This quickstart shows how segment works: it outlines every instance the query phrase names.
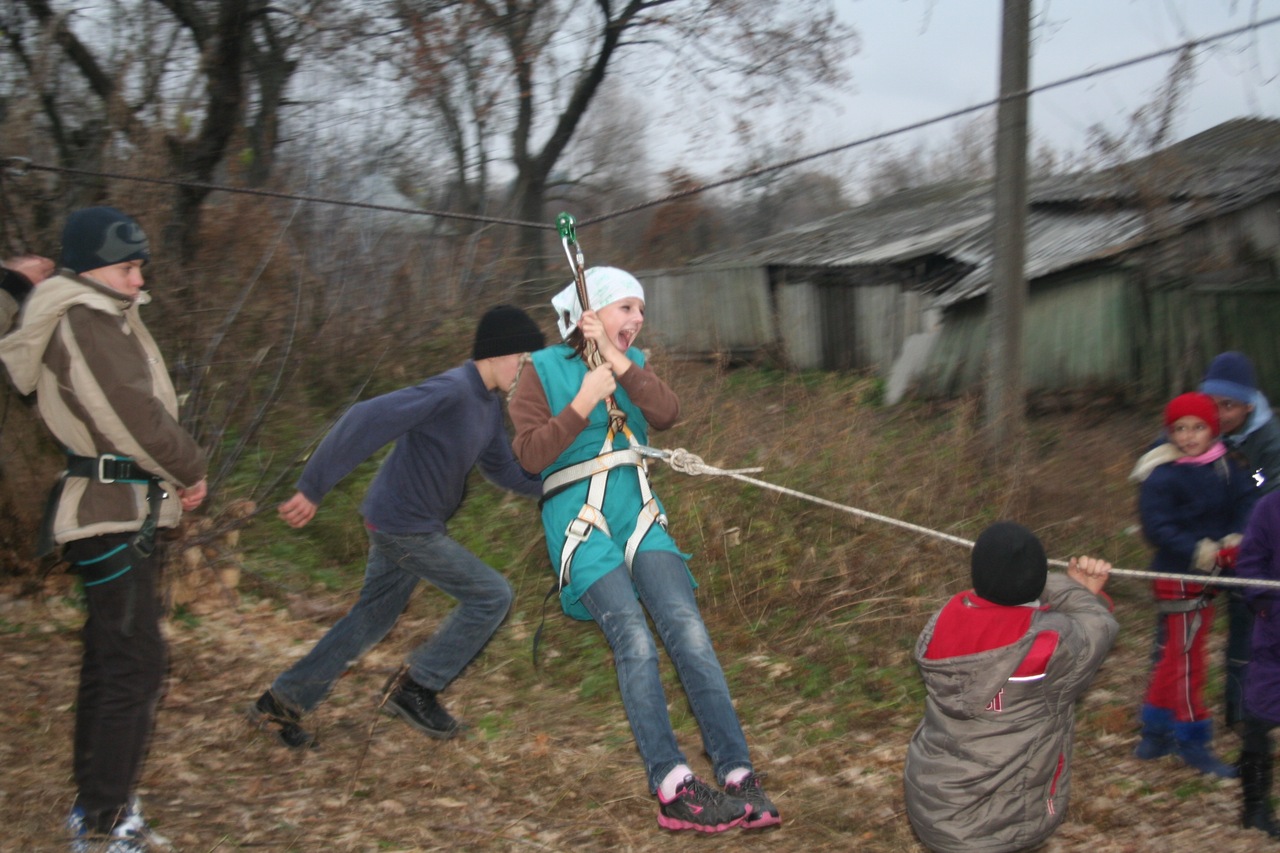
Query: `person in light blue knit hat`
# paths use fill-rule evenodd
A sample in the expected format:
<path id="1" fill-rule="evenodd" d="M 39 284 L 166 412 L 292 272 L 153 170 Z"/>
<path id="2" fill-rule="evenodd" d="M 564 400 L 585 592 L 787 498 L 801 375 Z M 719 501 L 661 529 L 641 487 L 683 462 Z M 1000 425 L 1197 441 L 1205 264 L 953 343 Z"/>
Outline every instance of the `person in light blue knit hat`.
<path id="1" fill-rule="evenodd" d="M 1266 397 L 1258 388 L 1254 366 L 1247 356 L 1237 351 L 1227 351 L 1218 355 L 1211 361 L 1200 387 L 1201 392 L 1210 395 L 1218 406 L 1222 440 L 1228 448 L 1243 458 L 1263 495 L 1280 488 L 1280 423 L 1276 420 Z M 1238 588 L 1229 590 L 1228 607 L 1229 620 L 1227 650 L 1225 703 L 1227 725 L 1235 729 L 1241 720 L 1243 682 L 1249 658 L 1253 617 Z"/>

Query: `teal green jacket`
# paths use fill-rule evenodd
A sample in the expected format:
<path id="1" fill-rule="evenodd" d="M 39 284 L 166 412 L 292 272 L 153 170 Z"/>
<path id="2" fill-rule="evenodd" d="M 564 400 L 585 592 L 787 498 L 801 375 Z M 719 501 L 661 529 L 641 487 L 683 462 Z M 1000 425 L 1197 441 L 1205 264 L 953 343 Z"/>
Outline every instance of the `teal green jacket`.
<path id="1" fill-rule="evenodd" d="M 573 555 L 569 580 L 560 593 L 562 609 L 571 617 L 588 621 L 592 618 L 580 600 L 583 593 L 599 578 L 624 563 L 625 544 L 633 531 L 642 505 L 637 468 L 625 465 L 609 472 L 603 511 L 611 536 L 594 529 Z M 549 410 L 554 416 L 571 403 L 588 371 L 585 363 L 566 344 L 556 344 L 532 354 L 532 362 L 547 399 Z M 567 528 L 586 501 L 589 480 L 578 481 L 543 502 L 542 516 L 548 552 L 553 570 L 558 570 Z M 542 472 L 543 479 L 561 468 L 596 457 L 608 433 L 608 415 L 603 401 L 591 412 L 586 427 L 552 465 Z M 614 396 L 617 404 L 627 414 L 627 424 L 637 443 L 647 445 L 649 427 L 644 415 L 619 384 Z M 666 550 L 687 558 L 662 526 L 651 527 L 637 551 Z M 644 353 L 633 346 L 626 355 L 641 368 L 645 365 Z M 625 436 L 614 436 L 613 449 L 624 449 L 630 445 Z"/>

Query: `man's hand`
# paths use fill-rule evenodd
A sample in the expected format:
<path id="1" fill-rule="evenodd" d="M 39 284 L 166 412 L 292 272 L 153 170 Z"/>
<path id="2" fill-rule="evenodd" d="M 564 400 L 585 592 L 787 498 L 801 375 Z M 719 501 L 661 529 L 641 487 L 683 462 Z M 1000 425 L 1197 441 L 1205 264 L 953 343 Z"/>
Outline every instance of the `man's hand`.
<path id="1" fill-rule="evenodd" d="M 192 511 L 199 507 L 207 495 L 207 481 L 204 478 L 197 483 L 190 487 L 178 489 L 178 494 L 183 511 L 188 512 Z"/>
<path id="2" fill-rule="evenodd" d="M 301 528 L 311 521 L 317 510 L 317 506 L 299 490 L 288 500 L 282 503 L 278 508 L 279 517 L 292 527 Z"/>
<path id="3" fill-rule="evenodd" d="M 51 259 L 36 255 L 22 255 L 11 258 L 5 259 L 1 265 L 24 276 L 33 286 L 38 284 L 53 274 L 57 266 Z"/>

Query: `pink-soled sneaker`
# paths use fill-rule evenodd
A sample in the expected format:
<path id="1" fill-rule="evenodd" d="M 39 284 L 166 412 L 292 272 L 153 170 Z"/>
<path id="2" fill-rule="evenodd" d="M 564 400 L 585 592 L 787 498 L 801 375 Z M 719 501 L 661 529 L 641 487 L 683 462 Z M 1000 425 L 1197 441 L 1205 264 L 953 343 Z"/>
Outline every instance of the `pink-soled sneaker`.
<path id="1" fill-rule="evenodd" d="M 658 819 L 659 825 L 668 830 L 691 830 L 710 833 L 721 832 L 741 825 L 751 812 L 751 806 L 743 800 L 716 790 L 695 776 L 690 775 L 678 786 L 674 798 L 664 802 L 659 794 L 660 808 Z"/>

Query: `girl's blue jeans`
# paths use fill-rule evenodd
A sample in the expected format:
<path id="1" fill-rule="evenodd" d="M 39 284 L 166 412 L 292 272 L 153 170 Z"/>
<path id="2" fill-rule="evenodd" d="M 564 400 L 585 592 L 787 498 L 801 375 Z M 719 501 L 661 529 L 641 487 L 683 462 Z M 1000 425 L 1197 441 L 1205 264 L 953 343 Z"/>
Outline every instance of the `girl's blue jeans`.
<path id="1" fill-rule="evenodd" d="M 659 673 L 657 646 L 645 618 L 646 609 L 676 670 L 701 731 L 704 749 L 712 762 L 717 781 L 722 785 L 727 774 L 738 767 L 751 769 L 747 745 L 731 700 L 727 683 L 698 608 L 684 562 L 678 555 L 667 551 L 641 551 L 634 556 L 631 577 L 624 563 L 592 584 L 581 599 L 604 634 L 613 652 L 623 704 L 647 773 L 650 790 L 656 792 L 664 777 L 678 765 L 688 763 L 676 742 Z"/>
<path id="2" fill-rule="evenodd" d="M 458 676 L 487 643 L 507 615 L 512 599 L 511 587 L 505 578 L 444 533 L 397 535 L 369 529 L 371 544 L 363 587 L 355 606 L 323 636 L 309 653 L 276 679 L 271 688 L 277 698 L 302 713 L 312 710 L 324 698 L 343 671 L 384 638 L 398 620 L 417 584 L 423 580 L 459 601 L 432 636 L 412 651 L 408 658 L 410 678 L 422 686 L 439 692 Z"/>

